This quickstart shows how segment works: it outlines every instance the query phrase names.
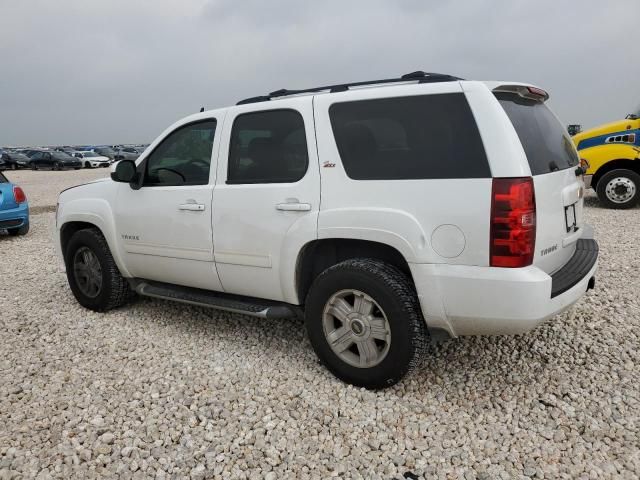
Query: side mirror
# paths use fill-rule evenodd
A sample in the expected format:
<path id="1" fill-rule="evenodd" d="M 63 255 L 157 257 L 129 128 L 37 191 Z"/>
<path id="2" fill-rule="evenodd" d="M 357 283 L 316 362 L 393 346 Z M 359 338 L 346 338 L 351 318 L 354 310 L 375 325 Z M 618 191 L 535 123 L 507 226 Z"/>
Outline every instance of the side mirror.
<path id="1" fill-rule="evenodd" d="M 128 160 L 122 160 L 117 163 L 114 172 L 111 173 L 111 177 L 113 181 L 125 183 L 130 183 L 137 179 L 137 171 L 135 162 Z"/>

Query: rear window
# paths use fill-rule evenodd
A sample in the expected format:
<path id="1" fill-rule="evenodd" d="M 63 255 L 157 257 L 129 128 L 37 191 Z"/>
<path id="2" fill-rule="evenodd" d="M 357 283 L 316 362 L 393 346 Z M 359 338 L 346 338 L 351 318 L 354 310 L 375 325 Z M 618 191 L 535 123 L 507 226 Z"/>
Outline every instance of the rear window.
<path id="1" fill-rule="evenodd" d="M 349 177 L 356 180 L 383 180 L 469 178 L 487 178 L 491 176 L 485 152 L 473 115 L 463 94 L 454 93 L 379 99 L 338 103 L 332 105 L 329 111 L 333 132 L 344 168 Z"/>
<path id="2" fill-rule="evenodd" d="M 523 98 L 516 94 L 510 93 L 496 93 L 496 96 L 510 119 L 518 135 L 525 152 L 533 175 L 538 175 L 569 168 L 578 164 L 579 160 L 570 137 L 563 126 L 544 103 L 529 99 Z"/>

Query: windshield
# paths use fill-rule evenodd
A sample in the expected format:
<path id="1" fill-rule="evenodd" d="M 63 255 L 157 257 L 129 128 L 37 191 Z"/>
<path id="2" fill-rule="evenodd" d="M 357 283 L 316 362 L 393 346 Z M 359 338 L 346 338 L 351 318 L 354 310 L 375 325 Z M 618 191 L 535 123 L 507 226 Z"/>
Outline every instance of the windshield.
<path id="1" fill-rule="evenodd" d="M 52 159 L 53 158 L 61 160 L 72 160 L 72 156 L 71 158 L 68 154 L 61 152 L 51 152 Z"/>
<path id="2" fill-rule="evenodd" d="M 82 155 L 86 158 L 98 157 L 99 155 L 96 154 L 96 153 L 88 151 L 84 152 L 82 152 Z"/>
<path id="3" fill-rule="evenodd" d="M 521 97 L 516 94 L 499 92 L 496 96 L 510 119 L 517 133 L 527 157 L 532 175 L 539 175 L 576 166 L 580 162 L 572 142 L 565 129 L 548 107 L 543 103 Z"/>

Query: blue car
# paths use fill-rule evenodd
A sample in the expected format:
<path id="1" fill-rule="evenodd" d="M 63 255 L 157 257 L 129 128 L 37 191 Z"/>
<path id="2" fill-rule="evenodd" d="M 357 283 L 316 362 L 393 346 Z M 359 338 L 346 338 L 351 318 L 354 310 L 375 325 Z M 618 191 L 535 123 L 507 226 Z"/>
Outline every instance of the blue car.
<path id="1" fill-rule="evenodd" d="M 26 196 L 22 188 L 12 183 L 0 172 L 0 230 L 6 229 L 12 235 L 26 235 L 29 230 L 29 210 Z"/>

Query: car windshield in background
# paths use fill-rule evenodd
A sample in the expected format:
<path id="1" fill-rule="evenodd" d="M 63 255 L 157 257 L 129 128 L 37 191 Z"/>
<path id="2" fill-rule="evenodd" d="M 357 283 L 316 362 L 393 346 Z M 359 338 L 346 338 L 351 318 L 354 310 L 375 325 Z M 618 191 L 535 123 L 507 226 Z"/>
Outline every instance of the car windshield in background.
<path id="1" fill-rule="evenodd" d="M 25 154 L 19 153 L 10 153 L 9 156 L 11 159 L 16 160 L 29 160 L 29 159 Z"/>
<path id="2" fill-rule="evenodd" d="M 86 152 L 82 152 L 83 156 L 86 158 L 88 158 L 96 157 L 101 156 L 93 152 L 88 151 Z"/>
<path id="3" fill-rule="evenodd" d="M 569 168 L 578 164 L 579 159 L 570 137 L 563 126 L 545 104 L 538 101 L 524 98 L 514 93 L 508 93 L 498 92 L 496 96 L 514 126 L 526 154 L 532 175 L 538 175 Z"/>

